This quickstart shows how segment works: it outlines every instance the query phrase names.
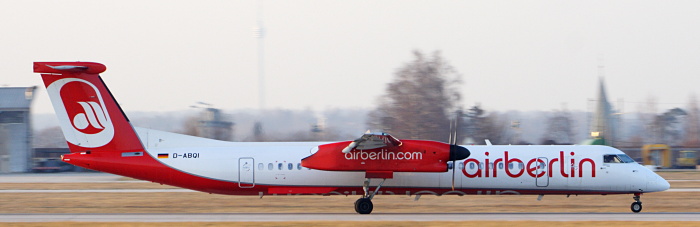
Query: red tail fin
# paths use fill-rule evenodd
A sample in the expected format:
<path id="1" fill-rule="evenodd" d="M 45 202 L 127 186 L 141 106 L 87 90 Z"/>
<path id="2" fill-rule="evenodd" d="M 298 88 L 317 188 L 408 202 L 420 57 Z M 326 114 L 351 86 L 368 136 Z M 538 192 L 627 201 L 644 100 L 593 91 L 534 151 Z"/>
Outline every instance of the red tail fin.
<path id="1" fill-rule="evenodd" d="M 34 72 L 41 74 L 60 124 L 62 130 L 70 148 L 71 152 L 81 152 L 90 151 L 95 152 L 143 150 L 143 146 L 129 121 L 104 83 L 99 75 L 106 70 L 105 66 L 99 63 L 81 62 L 34 62 Z"/>

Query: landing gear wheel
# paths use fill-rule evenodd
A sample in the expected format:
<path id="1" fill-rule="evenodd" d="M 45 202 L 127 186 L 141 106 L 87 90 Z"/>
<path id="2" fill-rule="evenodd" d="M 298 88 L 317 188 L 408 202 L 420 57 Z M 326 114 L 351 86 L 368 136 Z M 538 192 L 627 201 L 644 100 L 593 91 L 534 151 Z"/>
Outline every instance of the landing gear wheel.
<path id="1" fill-rule="evenodd" d="M 642 209 L 642 203 L 640 202 L 633 202 L 631 205 L 631 210 L 635 213 L 639 213 Z"/>
<path id="2" fill-rule="evenodd" d="M 362 214 L 369 214 L 371 213 L 373 209 L 373 205 L 372 201 L 368 198 L 359 198 L 355 203 L 355 209 L 357 213 Z"/>

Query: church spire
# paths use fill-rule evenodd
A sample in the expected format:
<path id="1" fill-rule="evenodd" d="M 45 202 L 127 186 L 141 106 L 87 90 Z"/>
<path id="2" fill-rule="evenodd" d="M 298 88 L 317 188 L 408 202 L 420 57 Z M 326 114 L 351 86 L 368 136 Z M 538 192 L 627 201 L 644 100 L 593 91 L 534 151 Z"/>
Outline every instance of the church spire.
<path id="1" fill-rule="evenodd" d="M 591 136 L 594 139 L 603 139 L 605 145 L 611 145 L 614 140 L 616 134 L 615 129 L 616 129 L 615 125 L 614 112 L 611 105 L 608 100 L 607 96 L 603 77 L 598 78 L 600 79 L 598 96 L 596 100 L 595 108 L 595 112 L 593 114 L 593 118 L 590 126 Z"/>

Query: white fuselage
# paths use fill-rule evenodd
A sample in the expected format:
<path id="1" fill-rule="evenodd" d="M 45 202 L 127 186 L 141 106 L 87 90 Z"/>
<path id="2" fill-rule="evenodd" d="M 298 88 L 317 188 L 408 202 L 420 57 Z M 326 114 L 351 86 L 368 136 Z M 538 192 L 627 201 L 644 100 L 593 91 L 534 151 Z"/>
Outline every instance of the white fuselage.
<path id="1" fill-rule="evenodd" d="M 636 163 L 604 163 L 603 155 L 625 155 L 620 150 L 605 146 L 467 146 L 471 153 L 469 158 L 456 161 L 454 193 L 497 194 L 594 194 L 650 192 L 661 191 L 669 188 L 668 182 L 650 170 Z M 365 176 L 365 172 L 324 171 L 305 168 L 301 166 L 301 159 L 311 155 L 315 147 L 327 142 L 283 142 L 265 143 L 225 142 L 137 128 L 140 137 L 149 154 L 165 165 L 190 174 L 219 181 L 243 183 L 271 187 L 297 186 L 320 187 L 359 187 Z M 391 179 L 387 179 L 382 188 L 384 193 L 405 194 L 402 189 L 423 189 L 430 194 L 435 189 L 451 189 L 453 172 L 451 168 L 448 172 L 437 173 L 399 172 Z M 333 192 L 337 194 L 362 194 L 361 190 Z M 380 181 L 374 181 L 371 185 L 376 186 Z"/>

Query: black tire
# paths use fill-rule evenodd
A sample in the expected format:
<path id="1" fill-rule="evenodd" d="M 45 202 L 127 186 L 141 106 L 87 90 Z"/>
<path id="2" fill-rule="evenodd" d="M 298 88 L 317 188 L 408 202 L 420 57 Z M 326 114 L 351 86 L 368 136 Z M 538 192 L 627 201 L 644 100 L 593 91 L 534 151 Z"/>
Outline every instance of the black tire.
<path id="1" fill-rule="evenodd" d="M 372 212 L 373 208 L 373 204 L 369 198 L 359 198 L 355 203 L 355 211 L 360 214 L 369 214 Z"/>
<path id="2" fill-rule="evenodd" d="M 640 202 L 633 202 L 631 205 L 631 210 L 635 213 L 639 213 L 642 209 L 642 203 Z"/>

